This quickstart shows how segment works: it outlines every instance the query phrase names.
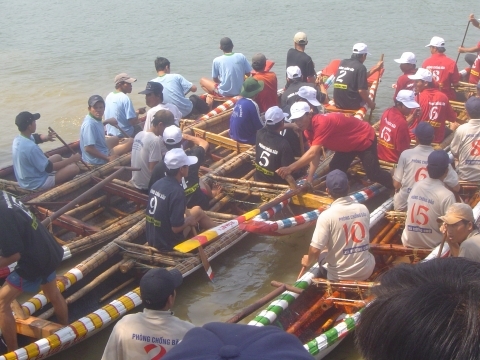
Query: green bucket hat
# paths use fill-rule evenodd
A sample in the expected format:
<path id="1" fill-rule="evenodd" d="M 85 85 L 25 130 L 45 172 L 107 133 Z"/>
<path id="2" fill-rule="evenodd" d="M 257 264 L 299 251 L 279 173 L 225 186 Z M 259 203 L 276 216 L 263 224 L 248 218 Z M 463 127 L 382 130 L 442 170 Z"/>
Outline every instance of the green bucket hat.
<path id="1" fill-rule="evenodd" d="M 264 82 L 262 81 L 258 81 L 254 78 L 253 77 L 249 77 L 244 81 L 240 95 L 243 97 L 247 98 L 251 98 L 253 97 L 261 91 L 263 90 L 264 86 Z"/>

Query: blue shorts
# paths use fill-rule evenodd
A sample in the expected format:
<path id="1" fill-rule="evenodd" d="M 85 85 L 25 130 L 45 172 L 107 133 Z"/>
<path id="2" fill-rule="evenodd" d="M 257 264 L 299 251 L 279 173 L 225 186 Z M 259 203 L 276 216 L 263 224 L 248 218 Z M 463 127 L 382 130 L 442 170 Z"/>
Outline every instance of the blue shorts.
<path id="1" fill-rule="evenodd" d="M 15 270 L 6 278 L 6 282 L 11 285 L 11 286 L 24 292 L 34 293 L 38 292 L 40 286 L 48 283 L 52 281 L 57 277 L 55 271 L 46 277 L 38 278 L 34 280 L 29 280 L 23 279 Z"/>

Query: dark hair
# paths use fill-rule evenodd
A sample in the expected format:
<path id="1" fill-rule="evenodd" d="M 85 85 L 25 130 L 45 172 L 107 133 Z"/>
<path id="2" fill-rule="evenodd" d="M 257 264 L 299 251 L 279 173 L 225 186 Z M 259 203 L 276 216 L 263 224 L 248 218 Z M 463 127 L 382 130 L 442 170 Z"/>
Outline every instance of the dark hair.
<path id="1" fill-rule="evenodd" d="M 177 175 L 181 168 L 173 169 L 169 169 L 166 167 L 165 173 L 167 176 L 174 177 Z"/>
<path id="2" fill-rule="evenodd" d="M 164 301 L 153 303 L 154 304 L 149 304 L 145 302 L 143 302 L 145 308 L 152 310 L 163 310 L 167 304 L 168 298 L 171 295 L 173 295 L 173 293 L 167 296 Z"/>
<path id="3" fill-rule="evenodd" d="M 448 166 L 443 168 L 433 167 L 427 165 L 427 170 L 428 174 L 431 179 L 438 179 L 442 176 L 444 175 L 448 168 Z"/>
<path id="4" fill-rule="evenodd" d="M 252 62 L 252 68 L 256 71 L 263 71 L 265 69 L 266 63 L 267 62 L 260 62 L 262 63 L 256 62 Z"/>
<path id="5" fill-rule="evenodd" d="M 180 142 L 175 144 L 171 144 L 164 142 L 165 145 L 168 151 L 169 150 L 176 148 L 181 148 L 182 144 L 181 140 Z"/>
<path id="6" fill-rule="evenodd" d="M 233 48 L 233 44 L 231 45 L 222 45 L 220 46 L 222 51 L 224 51 L 226 53 L 232 52 Z"/>
<path id="7" fill-rule="evenodd" d="M 414 265 L 406 264 L 399 264 L 384 274 L 380 285 L 373 288 L 372 292 L 377 298 L 363 310 L 356 332 L 356 344 L 365 360 L 392 360 L 415 359 L 428 360 L 449 359 L 480 359 L 480 318 L 479 314 L 480 292 L 480 263 L 459 257 L 436 259 Z"/>
<path id="8" fill-rule="evenodd" d="M 170 66 L 170 64 L 169 60 L 163 57 L 157 57 L 154 63 L 155 63 L 155 67 L 157 72 L 163 70 L 168 66 Z"/>
<path id="9" fill-rule="evenodd" d="M 329 190 L 330 195 L 336 200 L 336 199 L 347 196 L 348 194 L 348 188 L 346 191 L 342 192 L 337 191 L 333 191 Z"/>
<path id="10" fill-rule="evenodd" d="M 447 50 L 446 49 L 445 47 L 436 47 L 437 51 L 437 52 L 442 53 L 443 53 Z"/>
<path id="11" fill-rule="evenodd" d="M 433 141 L 434 137 L 429 138 L 431 139 L 419 138 L 417 136 L 417 141 L 418 139 L 419 144 L 424 145 L 431 145 L 432 141 Z"/>
<path id="12" fill-rule="evenodd" d="M 356 59 L 360 60 L 363 59 L 364 56 L 366 56 L 366 54 L 360 54 L 354 53 L 351 55 L 351 59 Z"/>
<path id="13" fill-rule="evenodd" d="M 163 123 L 164 127 L 167 127 L 171 125 L 175 125 L 175 120 L 172 112 L 168 110 L 160 110 L 155 113 L 155 114 L 152 120 L 151 121 L 151 125 L 153 126 L 157 126 L 160 122 Z"/>
<path id="14" fill-rule="evenodd" d="M 270 126 L 267 122 L 266 127 L 267 129 L 274 132 L 279 131 L 283 124 L 284 120 L 281 121 L 275 124 L 271 125 Z"/>

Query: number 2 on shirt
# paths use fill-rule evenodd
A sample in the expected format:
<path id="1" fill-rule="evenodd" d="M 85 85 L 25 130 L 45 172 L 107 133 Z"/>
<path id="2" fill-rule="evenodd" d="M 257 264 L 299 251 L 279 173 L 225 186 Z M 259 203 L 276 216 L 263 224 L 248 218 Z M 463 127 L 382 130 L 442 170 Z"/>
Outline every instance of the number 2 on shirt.
<path id="1" fill-rule="evenodd" d="M 415 223 L 419 225 L 425 225 L 428 223 L 429 219 L 428 214 L 429 208 L 425 206 L 419 204 L 417 208 L 417 203 L 414 203 L 411 210 L 410 215 L 410 219 L 411 223 Z"/>
<path id="2" fill-rule="evenodd" d="M 345 242 L 347 246 L 350 239 L 355 243 L 360 243 L 364 240 L 366 233 L 366 232 L 365 228 L 363 224 L 359 222 L 354 222 L 350 228 L 350 232 L 346 223 L 345 225 L 344 223 L 343 228 L 345 236 Z M 357 237 L 357 229 L 360 229 L 360 238 Z"/>

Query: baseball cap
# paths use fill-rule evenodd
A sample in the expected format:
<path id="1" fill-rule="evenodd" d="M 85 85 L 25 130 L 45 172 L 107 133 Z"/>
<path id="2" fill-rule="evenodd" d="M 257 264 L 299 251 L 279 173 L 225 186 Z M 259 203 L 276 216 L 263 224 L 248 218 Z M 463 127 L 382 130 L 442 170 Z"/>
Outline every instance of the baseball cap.
<path id="1" fill-rule="evenodd" d="M 438 47 L 445 47 L 445 41 L 443 38 L 436 36 L 434 36 L 430 41 L 430 43 L 424 47 L 431 47 L 429 46 Z"/>
<path id="2" fill-rule="evenodd" d="M 297 66 L 288 66 L 286 70 L 288 79 L 293 79 L 300 78 L 302 77 L 302 73 L 300 68 Z"/>
<path id="3" fill-rule="evenodd" d="M 353 47 L 353 53 L 356 54 L 366 54 L 371 55 L 368 51 L 367 45 L 364 43 L 355 43 Z"/>
<path id="4" fill-rule="evenodd" d="M 34 121 L 39 119 L 40 118 L 40 114 L 39 113 L 35 113 L 33 114 L 27 111 L 22 111 L 24 112 L 20 112 L 16 117 L 15 122 L 20 131 L 26 130 L 27 127 Z"/>
<path id="5" fill-rule="evenodd" d="M 121 73 L 117 75 L 116 74 L 114 81 L 115 85 L 116 85 L 122 82 L 131 83 L 135 82 L 138 80 L 136 79 L 131 77 L 127 74 L 125 73 Z"/>
<path id="6" fill-rule="evenodd" d="M 446 169 L 450 163 L 450 160 L 448 155 L 446 151 L 442 150 L 434 150 L 434 151 L 430 153 L 427 160 L 427 164 L 428 168 L 437 169 Z"/>
<path id="7" fill-rule="evenodd" d="M 92 95 L 88 100 L 88 105 L 89 107 L 93 107 L 96 103 L 100 101 L 104 103 L 105 103 L 104 99 L 99 95 Z"/>
<path id="8" fill-rule="evenodd" d="M 313 359 L 297 337 L 275 326 L 263 326 L 259 327 L 243 324 L 212 322 L 200 327 L 193 328 L 186 333 L 181 342 L 176 345 L 166 353 L 162 360 L 209 360 L 213 359 L 220 360 L 309 360 Z"/>
<path id="9" fill-rule="evenodd" d="M 349 187 L 347 175 L 342 171 L 337 169 L 328 173 L 326 177 L 326 186 L 332 194 L 342 194 L 348 192 L 348 187 Z"/>
<path id="10" fill-rule="evenodd" d="M 266 59 L 265 55 L 261 53 L 256 53 L 252 58 L 252 67 L 262 67 L 262 65 L 264 70 L 266 63 Z"/>
<path id="11" fill-rule="evenodd" d="M 167 168 L 171 170 L 180 168 L 184 166 L 189 166 L 197 163 L 198 159 L 196 156 L 187 156 L 184 150 L 180 148 L 175 148 L 170 150 L 166 153 L 164 158 L 164 162 Z"/>
<path id="12" fill-rule="evenodd" d="M 148 305 L 162 304 L 165 303 L 169 296 L 173 294 L 175 289 L 183 283 L 183 277 L 181 272 L 177 269 L 173 268 L 170 271 L 164 268 L 154 268 L 144 274 L 140 281 L 140 296 L 143 302 Z"/>
<path id="13" fill-rule="evenodd" d="M 300 101 L 295 103 L 291 106 L 290 111 L 291 115 L 289 120 L 293 120 L 297 119 L 301 117 L 306 113 L 310 112 L 310 107 L 307 102 Z"/>
<path id="14" fill-rule="evenodd" d="M 278 123 L 288 117 L 288 114 L 283 112 L 282 109 L 277 106 L 273 106 L 268 109 L 265 113 L 266 124 L 269 125 L 273 125 Z"/>
<path id="15" fill-rule="evenodd" d="M 479 98 L 475 96 L 471 96 L 465 103 L 465 108 L 468 113 L 472 113 L 477 114 L 480 112 L 480 98 Z"/>
<path id="16" fill-rule="evenodd" d="M 252 77 L 248 77 L 244 82 L 241 89 L 240 95 L 243 97 L 247 98 L 251 98 L 258 94 L 258 93 L 264 89 L 264 81 L 260 81 Z"/>
<path id="17" fill-rule="evenodd" d="M 165 143 L 171 145 L 177 144 L 181 142 L 183 138 L 181 129 L 175 125 L 171 125 L 165 128 L 162 136 Z"/>
<path id="18" fill-rule="evenodd" d="M 404 89 L 399 91 L 396 97 L 396 100 L 402 103 L 408 108 L 417 108 L 421 106 L 415 101 L 415 95 L 413 91 Z"/>
<path id="19" fill-rule="evenodd" d="M 422 121 L 415 127 L 413 131 L 416 137 L 422 140 L 428 141 L 432 141 L 434 137 L 434 130 L 433 126 L 429 123 L 424 121 Z"/>
<path id="20" fill-rule="evenodd" d="M 231 39 L 228 37 L 223 37 L 220 41 L 220 45 L 222 49 L 225 47 L 230 48 L 228 47 L 233 47 L 233 43 Z"/>
<path id="21" fill-rule="evenodd" d="M 153 81 L 148 81 L 145 90 L 144 90 L 138 93 L 141 94 L 149 94 L 153 93 L 158 95 L 159 94 L 163 94 L 163 85 L 160 83 Z"/>
<path id="22" fill-rule="evenodd" d="M 449 225 L 457 224 L 459 221 L 466 220 L 474 223 L 475 221 L 472 209 L 468 204 L 462 203 L 455 203 L 451 205 L 446 211 L 445 215 L 438 218 L 437 221 L 442 221 Z"/>
<path id="23" fill-rule="evenodd" d="M 298 92 L 298 96 L 308 101 L 311 105 L 315 106 L 319 106 L 322 104 L 316 99 L 317 94 L 317 90 L 314 88 L 310 86 L 304 86 L 300 87 Z"/>
<path id="24" fill-rule="evenodd" d="M 414 53 L 410 52 L 404 52 L 399 59 L 394 59 L 394 61 L 400 64 L 416 64 L 416 58 Z"/>
<path id="25" fill-rule="evenodd" d="M 408 75 L 408 78 L 414 80 L 421 80 L 429 82 L 432 82 L 432 74 L 428 69 L 420 68 L 419 68 L 414 75 Z"/>
<path id="26" fill-rule="evenodd" d="M 308 42 L 307 35 L 303 32 L 297 32 L 294 37 L 294 42 L 301 45 L 306 45 Z"/>

